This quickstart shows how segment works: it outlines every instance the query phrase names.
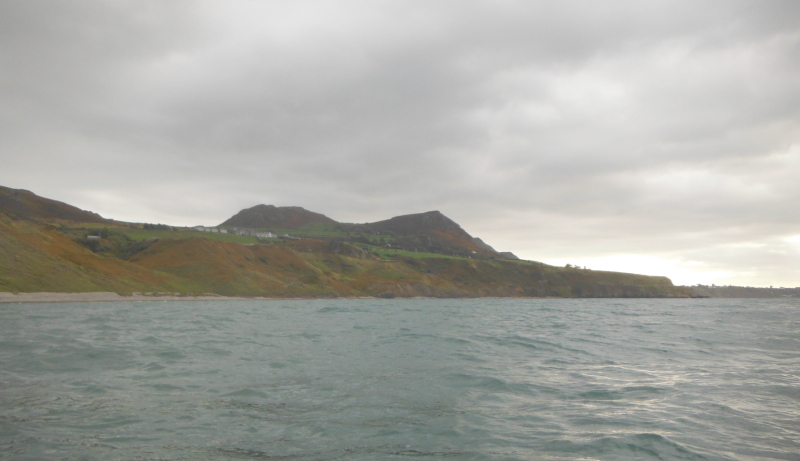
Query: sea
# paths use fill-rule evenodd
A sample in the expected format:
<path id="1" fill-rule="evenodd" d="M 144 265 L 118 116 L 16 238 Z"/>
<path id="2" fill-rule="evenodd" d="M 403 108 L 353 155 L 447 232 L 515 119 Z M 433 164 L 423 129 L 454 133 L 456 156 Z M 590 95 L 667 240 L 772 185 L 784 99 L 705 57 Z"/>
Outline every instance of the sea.
<path id="1" fill-rule="evenodd" d="M 721 460 L 800 460 L 800 299 L 341 299 L 319 300 L 167 301 L 97 303 L 0 304 L 0 460 Z"/>

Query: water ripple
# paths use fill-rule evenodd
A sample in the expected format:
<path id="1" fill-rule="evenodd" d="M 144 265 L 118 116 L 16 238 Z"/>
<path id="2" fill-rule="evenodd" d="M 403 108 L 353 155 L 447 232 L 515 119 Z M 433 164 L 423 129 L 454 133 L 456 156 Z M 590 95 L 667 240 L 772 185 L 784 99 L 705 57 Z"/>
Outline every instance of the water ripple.
<path id="1" fill-rule="evenodd" d="M 800 302 L 790 300 L 417 300 L 231 301 L 0 305 L 0 459 L 327 460 L 420 459 L 496 460 L 800 460 Z"/>

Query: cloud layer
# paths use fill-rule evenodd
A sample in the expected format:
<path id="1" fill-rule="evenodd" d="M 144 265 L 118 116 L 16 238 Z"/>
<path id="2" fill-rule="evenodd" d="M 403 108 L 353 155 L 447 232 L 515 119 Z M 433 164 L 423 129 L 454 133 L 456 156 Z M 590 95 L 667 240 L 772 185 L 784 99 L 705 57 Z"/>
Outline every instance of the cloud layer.
<path id="1" fill-rule="evenodd" d="M 800 286 L 800 180 L 800 3 L 792 0 L 760 2 L 513 2 L 252 2 L 6 1 L 0 24 L 0 185 L 24 188 L 122 220 L 217 224 L 242 208 L 259 203 L 303 206 L 341 221 L 363 222 L 437 208 L 493 245 L 531 259 L 670 275 L 677 282 Z"/>

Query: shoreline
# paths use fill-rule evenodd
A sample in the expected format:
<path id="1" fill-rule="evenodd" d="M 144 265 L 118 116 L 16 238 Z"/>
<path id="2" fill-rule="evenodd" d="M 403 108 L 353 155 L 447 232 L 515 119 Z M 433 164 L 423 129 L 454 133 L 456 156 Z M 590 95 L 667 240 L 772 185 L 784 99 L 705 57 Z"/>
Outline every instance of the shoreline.
<path id="1" fill-rule="evenodd" d="M 364 296 L 312 297 L 270 297 L 256 296 L 252 297 L 240 296 L 225 296 L 212 294 L 196 295 L 181 295 L 169 293 L 154 293 L 150 294 L 134 293 L 130 295 L 123 295 L 113 292 L 89 292 L 75 293 L 53 292 L 0 292 L 0 304 L 25 303 L 81 303 L 104 302 L 153 302 L 176 301 L 258 301 L 321 300 L 344 299 L 368 299 L 379 300 L 383 297 Z M 550 297 L 498 297 L 494 296 L 482 297 L 451 298 L 421 297 L 400 297 L 391 299 L 618 299 L 616 298 L 572 298 Z M 708 298 L 700 296 L 693 297 L 619 298 L 620 299 L 687 299 Z"/>
<path id="2" fill-rule="evenodd" d="M 149 295 L 141 294 L 123 295 L 113 292 L 95 292 L 73 293 L 49 292 L 19 293 L 0 292 L 0 304 L 5 303 L 60 303 L 79 302 L 83 303 L 94 302 L 121 302 L 126 301 L 130 302 L 147 301 L 208 301 L 253 300 L 293 299 L 289 298 L 245 297 L 233 297 L 214 295 L 186 296 L 167 294 L 155 294 Z"/>

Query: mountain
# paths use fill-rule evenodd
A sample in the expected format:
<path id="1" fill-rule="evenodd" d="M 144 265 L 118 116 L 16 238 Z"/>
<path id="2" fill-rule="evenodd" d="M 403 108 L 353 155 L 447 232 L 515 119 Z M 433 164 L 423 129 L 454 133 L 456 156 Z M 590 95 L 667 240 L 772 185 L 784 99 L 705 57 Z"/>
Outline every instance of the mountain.
<path id="1" fill-rule="evenodd" d="M 516 259 L 515 255 L 510 257 L 498 252 L 479 238 L 473 237 L 459 225 L 439 211 L 431 211 L 423 213 L 398 216 L 387 220 L 360 225 L 367 232 L 388 234 L 394 237 L 394 246 L 399 249 L 447 254 L 458 256 L 464 256 L 479 255 L 492 258 L 507 259 Z"/>
<path id="2" fill-rule="evenodd" d="M 693 293 L 684 287 L 675 287 L 668 278 L 550 266 L 539 262 L 511 260 L 470 234 L 438 211 L 407 215 L 367 224 L 344 224 L 298 207 L 257 206 L 243 211 L 222 224 L 226 226 L 283 229 L 291 238 L 260 238 L 246 233 L 200 232 L 196 229 L 117 222 L 26 191 L 0 188 L 0 292 L 80 292 L 113 291 L 118 293 L 149 292 L 238 296 L 305 297 L 373 296 L 384 297 L 689 297 Z"/>
<path id="3" fill-rule="evenodd" d="M 499 253 L 480 239 L 471 236 L 455 222 L 438 211 L 398 216 L 378 222 L 362 224 L 349 224 L 339 223 L 321 214 L 312 212 L 299 207 L 276 207 L 272 205 L 259 205 L 241 211 L 217 227 L 261 228 L 281 230 L 294 230 L 291 235 L 297 237 L 353 240 L 348 235 L 358 234 L 361 243 L 372 244 L 381 244 L 388 248 L 417 252 L 423 252 L 468 257 L 473 255 L 499 259 L 516 259 L 515 255 L 508 253 Z"/>
<path id="4" fill-rule="evenodd" d="M 0 212 L 21 219 L 52 220 L 64 220 L 77 222 L 98 223 L 108 223 L 112 221 L 103 218 L 98 214 L 82 210 L 76 207 L 57 201 L 41 197 L 27 190 L 9 188 L 0 186 Z"/>
<path id="5" fill-rule="evenodd" d="M 243 244 L 219 239 L 234 236 L 186 231 L 150 231 L 153 236 L 139 241 L 140 250 L 128 256 L 115 252 L 113 245 L 146 231 L 123 226 L 107 229 L 107 236 L 94 241 L 74 236 L 75 229 L 44 225 L 33 221 L 15 220 L 0 213 L 0 292 L 81 292 L 112 291 L 122 294 L 137 292 L 156 292 L 191 295 L 214 294 L 229 296 L 304 297 L 449 297 L 688 297 L 684 289 L 675 286 L 666 278 L 548 266 L 542 263 L 423 255 L 399 251 L 379 255 L 353 243 L 310 239 L 288 240 L 264 244 Z"/>
<path id="6" fill-rule="evenodd" d="M 217 227 L 267 228 L 288 229 L 297 229 L 306 225 L 319 223 L 336 224 L 336 221 L 321 214 L 312 212 L 300 207 L 277 207 L 273 205 L 267 205 L 261 204 L 241 211 Z"/>

